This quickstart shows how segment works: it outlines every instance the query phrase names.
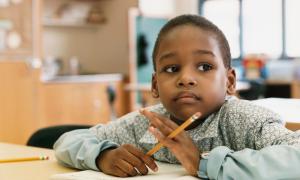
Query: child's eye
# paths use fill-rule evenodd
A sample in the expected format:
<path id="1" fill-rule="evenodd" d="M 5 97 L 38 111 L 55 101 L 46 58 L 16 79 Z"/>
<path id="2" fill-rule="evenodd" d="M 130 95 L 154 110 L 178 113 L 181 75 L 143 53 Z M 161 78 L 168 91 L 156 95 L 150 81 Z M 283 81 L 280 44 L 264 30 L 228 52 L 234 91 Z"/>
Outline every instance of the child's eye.
<path id="1" fill-rule="evenodd" d="M 164 72 L 171 73 L 177 72 L 179 69 L 179 67 L 175 65 L 171 65 L 173 66 L 168 66 L 163 69 Z"/>
<path id="2" fill-rule="evenodd" d="M 201 71 L 205 71 L 203 72 L 208 71 L 212 69 L 212 65 L 208 64 L 202 64 L 198 66 L 198 69 Z"/>

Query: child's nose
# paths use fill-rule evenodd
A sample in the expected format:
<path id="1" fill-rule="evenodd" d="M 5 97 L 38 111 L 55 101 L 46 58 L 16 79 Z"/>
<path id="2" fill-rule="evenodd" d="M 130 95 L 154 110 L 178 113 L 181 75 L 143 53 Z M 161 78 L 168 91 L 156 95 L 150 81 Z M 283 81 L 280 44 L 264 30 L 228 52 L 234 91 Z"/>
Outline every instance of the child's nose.
<path id="1" fill-rule="evenodd" d="M 181 76 L 180 76 L 177 82 L 177 86 L 180 87 L 192 87 L 197 85 L 197 82 L 195 78 L 192 74 L 185 74 Z"/>

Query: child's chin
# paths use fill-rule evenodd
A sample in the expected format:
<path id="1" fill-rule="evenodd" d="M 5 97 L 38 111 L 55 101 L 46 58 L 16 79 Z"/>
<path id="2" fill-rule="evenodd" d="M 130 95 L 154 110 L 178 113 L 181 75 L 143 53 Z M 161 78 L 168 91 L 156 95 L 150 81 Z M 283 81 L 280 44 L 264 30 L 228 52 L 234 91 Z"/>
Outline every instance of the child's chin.
<path id="1" fill-rule="evenodd" d="M 196 113 L 197 112 L 181 112 L 183 113 L 178 112 L 177 114 L 176 112 L 176 118 L 181 121 L 185 121 L 190 118 L 190 117 Z"/>

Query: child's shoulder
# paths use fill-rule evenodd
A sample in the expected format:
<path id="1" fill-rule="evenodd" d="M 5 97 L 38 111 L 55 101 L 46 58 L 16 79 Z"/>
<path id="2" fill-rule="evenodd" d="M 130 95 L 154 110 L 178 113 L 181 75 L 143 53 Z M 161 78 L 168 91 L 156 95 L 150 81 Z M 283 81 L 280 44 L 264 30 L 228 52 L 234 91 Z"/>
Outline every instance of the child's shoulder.
<path id="1" fill-rule="evenodd" d="M 144 108 L 150 111 L 158 113 L 158 114 L 167 115 L 168 113 L 162 104 L 157 104 L 155 105 L 146 107 Z M 138 119 L 136 118 L 141 119 L 139 118 L 145 119 L 144 116 L 139 113 L 139 110 L 138 110 L 131 112 L 125 115 L 118 119 L 121 120 L 129 120 Z"/>
<path id="2" fill-rule="evenodd" d="M 232 117 L 233 116 L 241 118 L 245 118 L 250 119 L 248 118 L 253 118 L 258 119 L 256 118 L 269 119 L 280 119 L 280 116 L 275 112 L 269 109 L 258 105 L 252 102 L 253 101 L 239 99 L 235 98 L 236 99 L 232 99 L 225 102 L 220 111 L 225 114 Z"/>

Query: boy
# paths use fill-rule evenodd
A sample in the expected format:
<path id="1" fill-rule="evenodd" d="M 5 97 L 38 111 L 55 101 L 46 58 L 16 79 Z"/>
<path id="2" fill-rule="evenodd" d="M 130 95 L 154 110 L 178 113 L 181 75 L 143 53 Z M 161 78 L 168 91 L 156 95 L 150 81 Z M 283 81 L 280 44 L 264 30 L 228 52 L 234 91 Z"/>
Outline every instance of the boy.
<path id="1" fill-rule="evenodd" d="M 67 133 L 60 138 L 54 146 L 58 160 L 70 166 L 82 169 L 89 169 L 100 170 L 108 174 L 124 177 L 148 173 L 147 166 L 154 171 L 158 170 L 154 160 L 172 163 L 180 163 L 190 175 L 213 179 L 255 179 L 300 178 L 300 174 L 297 170 L 300 164 L 300 134 L 286 129 L 282 125 L 279 117 L 274 113 L 256 106 L 247 101 L 237 99 L 232 96 L 235 92 L 235 73 L 230 64 L 231 57 L 228 43 L 222 32 L 213 24 L 204 18 L 196 15 L 183 15 L 170 20 L 161 30 L 156 41 L 153 53 L 154 74 L 152 80 L 152 95 L 156 98 L 160 98 L 161 104 L 129 114 L 107 125 L 99 125 L 87 130 L 78 130 Z M 186 131 L 179 134 L 174 139 L 165 138 L 185 120 L 196 112 L 201 112 L 201 117 L 192 124 Z M 162 142 L 165 147 L 161 149 L 151 157 L 144 153 L 153 148 L 157 141 Z M 209 150 L 211 153 L 202 153 Z"/>

